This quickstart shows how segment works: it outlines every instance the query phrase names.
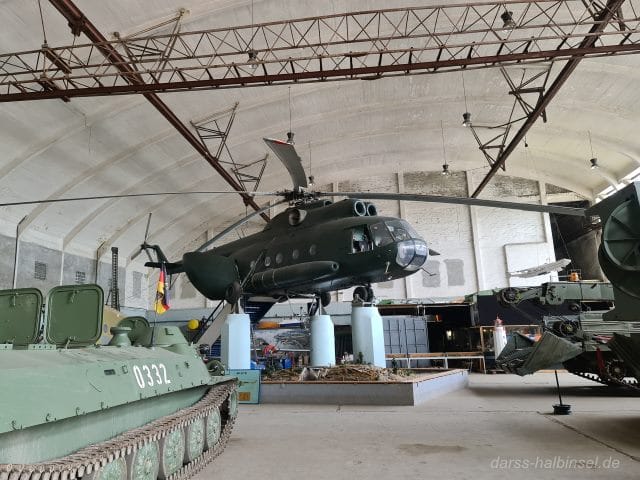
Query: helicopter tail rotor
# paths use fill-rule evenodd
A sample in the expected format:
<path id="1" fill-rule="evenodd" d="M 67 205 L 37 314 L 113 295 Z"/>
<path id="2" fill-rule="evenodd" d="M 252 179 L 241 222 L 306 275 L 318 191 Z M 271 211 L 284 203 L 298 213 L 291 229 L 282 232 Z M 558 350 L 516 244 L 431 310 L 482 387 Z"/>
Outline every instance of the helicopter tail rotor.
<path id="1" fill-rule="evenodd" d="M 147 254 L 150 263 L 154 261 L 149 251 L 150 246 L 147 242 L 148 235 L 149 231 L 152 213 L 151 211 L 148 215 L 146 227 L 144 237 L 143 243 L 141 244 L 139 249 L 131 255 L 131 261 L 135 260 L 143 251 Z"/>

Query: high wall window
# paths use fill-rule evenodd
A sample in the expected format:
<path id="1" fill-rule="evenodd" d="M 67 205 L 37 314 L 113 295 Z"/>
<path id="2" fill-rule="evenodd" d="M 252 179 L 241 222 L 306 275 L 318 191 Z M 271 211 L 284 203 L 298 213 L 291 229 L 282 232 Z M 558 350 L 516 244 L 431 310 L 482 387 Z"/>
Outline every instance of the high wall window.
<path id="1" fill-rule="evenodd" d="M 34 278 L 40 280 L 46 280 L 47 272 L 47 264 L 42 262 L 36 261 L 35 260 L 34 273 Z"/>
<path id="2" fill-rule="evenodd" d="M 76 271 L 75 276 L 75 283 L 78 284 L 85 284 L 86 282 L 86 273 L 82 271 Z"/>
<path id="3" fill-rule="evenodd" d="M 137 299 L 140 299 L 142 294 L 142 279 L 143 273 L 134 271 L 132 275 L 132 280 L 133 284 L 132 287 L 132 296 Z"/>

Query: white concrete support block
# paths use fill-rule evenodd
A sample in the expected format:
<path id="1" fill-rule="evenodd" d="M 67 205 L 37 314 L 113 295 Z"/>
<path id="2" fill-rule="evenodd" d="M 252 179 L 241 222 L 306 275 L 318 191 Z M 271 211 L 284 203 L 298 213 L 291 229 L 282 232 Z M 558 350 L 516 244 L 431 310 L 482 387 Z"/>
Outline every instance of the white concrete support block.
<path id="1" fill-rule="evenodd" d="M 223 325 L 221 335 L 221 359 L 228 369 L 250 369 L 250 318 L 248 314 L 229 314 Z"/>
<path id="2" fill-rule="evenodd" d="M 384 340 L 383 325 L 382 319 L 376 307 L 371 307 L 353 306 L 351 318 L 353 351 L 354 357 L 357 360 L 359 352 L 362 352 L 364 364 L 365 363 L 384 368 L 386 366 Z"/>
<path id="3" fill-rule="evenodd" d="M 310 325 L 311 355 L 311 366 L 316 367 L 335 366 L 335 342 L 334 325 L 329 315 L 315 315 L 311 318 Z"/>

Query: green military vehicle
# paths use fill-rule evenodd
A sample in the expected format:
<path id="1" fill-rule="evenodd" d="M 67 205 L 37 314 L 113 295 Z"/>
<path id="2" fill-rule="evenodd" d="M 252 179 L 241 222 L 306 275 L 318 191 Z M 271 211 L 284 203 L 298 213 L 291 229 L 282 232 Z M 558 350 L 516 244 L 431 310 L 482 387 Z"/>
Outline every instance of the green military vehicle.
<path id="1" fill-rule="evenodd" d="M 177 327 L 152 326 L 142 317 L 127 317 L 112 329 L 113 337 L 107 346 L 95 345 L 102 333 L 103 291 L 98 285 L 58 286 L 50 291 L 43 316 L 43 297 L 39 289 L 29 288 L 0 291 L 0 480 L 62 480 L 84 478 L 95 480 L 142 480 L 187 478 L 198 471 L 222 451 L 231 432 L 237 413 L 236 381 L 233 377 L 211 375 L 193 347 L 189 345 Z"/>
<path id="2" fill-rule="evenodd" d="M 534 298 L 541 304 L 559 304 L 566 301 L 575 303 L 575 315 L 549 316 L 543 318 L 544 334 L 538 342 L 521 335 L 513 336 L 496 360 L 497 364 L 506 371 L 524 375 L 561 364 L 569 371 L 585 378 L 612 386 L 623 387 L 640 393 L 640 182 L 634 182 L 588 209 L 586 215 L 599 217 L 602 225 L 602 237 L 598 255 L 600 266 L 611 283 L 609 288 L 600 283 L 551 284 L 526 289 L 510 288 L 497 292 L 502 302 L 516 306 L 522 299 Z M 615 307 L 607 310 L 581 310 L 579 304 L 597 299 L 614 300 Z"/>

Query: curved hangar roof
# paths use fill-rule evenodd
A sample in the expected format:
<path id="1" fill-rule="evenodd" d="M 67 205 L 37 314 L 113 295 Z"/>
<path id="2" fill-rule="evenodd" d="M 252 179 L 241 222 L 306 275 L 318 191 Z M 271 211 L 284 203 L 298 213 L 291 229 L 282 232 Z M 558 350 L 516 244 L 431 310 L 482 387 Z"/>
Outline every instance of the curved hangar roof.
<path id="1" fill-rule="evenodd" d="M 562 57 L 553 63 L 535 54 L 529 64 L 526 56 L 537 50 L 576 46 L 598 22 L 580 1 L 527 1 L 441 9 L 434 3 L 407 0 L 398 6 L 421 5 L 423 9 L 311 20 L 305 25 L 334 30 L 334 34 L 320 39 L 332 45 L 308 47 L 302 52 L 284 49 L 281 56 L 300 55 L 308 60 L 307 66 L 291 62 L 291 70 L 274 70 L 279 52 L 266 44 L 287 36 L 284 29 L 246 28 L 235 31 L 235 35 L 255 34 L 251 48 L 267 70 L 246 65 L 246 50 L 226 63 L 242 62 L 237 77 L 262 73 L 296 73 L 313 68 L 314 55 L 327 54 L 324 66 L 342 48 L 341 69 L 367 64 L 373 67 L 357 80 L 312 82 L 314 75 L 288 82 L 244 88 L 231 81 L 232 88 L 158 94 L 193 135 L 195 124 L 239 104 L 226 144 L 235 160 L 245 164 L 262 159 L 267 152 L 262 137 L 285 138 L 291 124 L 299 153 L 319 185 L 332 185 L 342 180 L 401 172 L 439 171 L 446 162 L 452 171 L 488 172 L 489 164 L 478 144 L 508 144 L 540 98 L 538 91 L 548 92 L 566 62 Z M 142 94 L 6 102 L 0 105 L 0 201 L 10 201 L 148 192 L 232 189 L 222 178 Z M 551 101 L 536 122 L 506 161 L 507 174 L 548 182 L 590 199 L 640 166 L 640 142 L 635 121 L 637 114 L 640 55 L 627 54 L 584 58 Z M 94 255 L 99 246 L 117 245 L 129 256 L 143 238 L 148 211 L 153 213 L 149 242 L 165 245 L 172 257 L 243 215 L 247 208 L 238 194 L 181 197 L 116 199 L 2 208 L 0 215 L 4 232 L 13 236 L 17 223 L 26 216 L 20 229 L 64 248 Z M 186 0 L 182 16 L 170 0 L 146 2 L 84 0 L 81 12 L 108 40 L 146 35 L 217 29 L 250 24 L 252 15 L 256 24 L 387 8 L 388 1 L 327 2 L 283 0 L 258 1 Z M 3 54 L 40 49 L 44 36 L 37 1 L 10 0 L 0 3 L 1 18 L 0 49 Z M 609 53 L 634 53 L 639 1 L 626 1 L 615 13 L 617 20 L 604 28 L 610 35 L 596 44 Z M 73 37 L 59 7 L 69 1 L 41 2 L 47 44 L 52 47 L 89 43 L 86 36 Z M 289 187 L 284 166 L 270 157 L 258 190 L 270 191 Z M 500 62 L 505 68 L 484 68 L 472 58 L 508 51 L 524 55 Z M 69 49 L 43 61 L 53 70 L 72 63 Z M 448 60 L 435 74 L 425 75 L 413 63 Z M 393 65 L 397 64 L 407 64 L 407 72 L 389 69 L 390 76 L 375 74 L 375 65 Z M 389 40 L 402 22 L 417 38 Z M 474 130 L 461 126 L 462 112 L 471 112 Z M 505 128 L 487 129 L 520 119 L 507 130 L 507 142 L 500 140 Z M 44 79 L 33 91 L 51 92 Z M 600 169 L 590 170 L 591 157 L 597 157 Z M 298 25 L 297 35 L 302 38 L 311 33 Z M 503 12 L 510 12 L 515 24 L 508 25 Z M 485 149 L 494 159 L 499 149 Z M 610 45 L 627 44 L 623 52 Z M 271 198 L 255 198 L 260 205 Z M 5 76 L 2 94 L 8 93 Z M 63 88 L 61 79 L 52 88 Z"/>

